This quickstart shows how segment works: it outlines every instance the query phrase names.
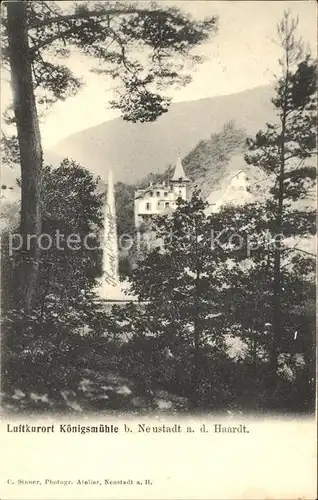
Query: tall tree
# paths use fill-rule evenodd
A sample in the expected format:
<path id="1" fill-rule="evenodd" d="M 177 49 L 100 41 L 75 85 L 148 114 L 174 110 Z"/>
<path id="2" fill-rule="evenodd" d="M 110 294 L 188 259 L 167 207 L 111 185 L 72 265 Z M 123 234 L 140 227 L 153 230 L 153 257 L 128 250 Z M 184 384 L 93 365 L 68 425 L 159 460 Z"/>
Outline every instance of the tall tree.
<path id="1" fill-rule="evenodd" d="M 43 312 L 47 309 L 54 306 L 55 312 L 62 316 L 78 306 L 81 310 L 83 301 L 96 283 L 95 279 L 101 275 L 101 263 L 100 232 L 102 228 L 102 208 L 104 201 L 104 195 L 96 192 L 100 178 L 95 178 L 89 171 L 73 161 L 65 159 L 57 169 L 43 168 L 42 196 L 43 202 L 43 234 L 47 235 L 43 240 L 43 248 L 49 247 L 42 253 L 40 264 L 40 272 L 37 290 L 37 303 Z"/>
<path id="2" fill-rule="evenodd" d="M 14 109 L 19 145 L 21 172 L 21 216 L 20 233 L 23 239 L 23 251 L 25 255 L 24 261 L 20 268 L 20 277 L 19 281 L 22 288 L 23 302 L 27 310 L 31 308 L 38 276 L 39 250 L 36 239 L 28 240 L 28 236 L 39 236 L 41 232 L 41 187 L 42 155 L 41 140 L 34 93 L 28 34 L 27 9 L 27 2 L 9 2 L 7 6 L 8 15 L 7 25 L 8 35 L 9 55 L 14 102 Z"/>
<path id="3" fill-rule="evenodd" d="M 8 60 L 14 99 L 14 112 L 17 129 L 22 177 L 22 200 L 21 235 L 26 245 L 24 249 L 27 257 L 23 264 L 25 289 L 23 295 L 23 303 L 27 310 L 31 308 L 34 297 L 38 271 L 39 252 L 34 237 L 30 247 L 26 244 L 28 235 L 39 236 L 41 231 L 41 187 L 42 153 L 35 94 L 39 94 L 39 103 L 50 104 L 75 92 L 81 87 L 81 81 L 64 65 L 52 62 L 54 56 L 67 57 L 71 50 L 81 51 L 98 61 L 97 72 L 106 74 L 120 82 L 116 97 L 110 104 L 121 111 L 124 119 L 134 121 L 152 121 L 167 110 L 171 100 L 161 91 L 171 84 L 187 84 L 191 78 L 182 72 L 185 62 L 194 64 L 200 62 L 200 57 L 191 54 L 191 50 L 207 40 L 215 31 L 217 19 L 213 18 L 198 22 L 174 8 L 163 8 L 154 4 L 147 6 L 142 4 L 110 1 L 93 4 L 70 4 L 67 9 L 62 9 L 59 2 L 26 1 L 18 0 L 14 2 L 7 2 L 7 16 L 4 20 L 4 61 Z"/>
<path id="4" fill-rule="evenodd" d="M 272 347 L 273 302 L 274 294 L 273 285 L 274 261 L 276 250 L 274 238 L 276 223 L 276 215 L 271 197 L 261 202 L 249 203 L 243 206 L 223 206 L 219 212 L 211 214 L 210 222 L 215 234 L 214 245 L 223 248 L 227 258 L 228 267 L 224 277 L 224 287 L 219 293 L 220 311 L 224 311 L 221 330 L 243 341 L 251 372 L 250 377 L 252 388 L 262 399 L 261 403 L 266 405 L 279 404 L 279 397 L 271 387 L 263 387 L 265 394 L 259 394 L 258 388 L 267 384 L 271 374 L 269 363 Z M 314 359 L 312 348 L 313 344 L 312 311 L 311 303 L 314 297 L 310 297 L 314 284 L 314 257 L 291 243 L 290 239 L 296 234 L 299 239 L 315 234 L 315 213 L 290 209 L 282 224 L 281 277 L 282 283 L 281 306 L 281 334 L 277 341 L 277 354 L 281 362 L 286 357 L 292 358 L 295 353 L 302 353 L 306 359 L 306 370 L 312 374 L 312 366 Z M 307 389 L 312 383 L 307 376 Z"/>
<path id="5" fill-rule="evenodd" d="M 270 229 L 276 243 L 273 258 L 273 271 L 272 320 L 273 338 L 271 346 L 271 368 L 270 387 L 275 387 L 278 362 L 278 345 L 283 334 L 282 313 L 282 255 L 285 250 L 283 245 L 284 233 L 284 226 L 288 225 L 291 213 L 296 207 L 292 204 L 306 197 L 309 187 L 316 176 L 315 168 L 307 162 L 316 151 L 316 127 L 317 123 L 316 108 L 316 65 L 309 54 L 304 54 L 302 41 L 296 37 L 298 19 L 292 19 L 290 12 L 286 12 L 277 27 L 279 43 L 283 51 L 283 56 L 279 61 L 281 69 L 281 75 L 277 80 L 276 95 L 272 102 L 275 108 L 278 120 L 278 124 L 267 124 L 265 131 L 259 131 L 254 139 L 248 140 L 249 153 L 245 156 L 247 163 L 260 167 L 273 179 L 273 186 L 271 190 L 271 200 L 268 205 L 270 212 L 274 214 L 274 226 Z M 298 212 L 298 227 L 302 227 L 302 221 L 307 219 L 307 213 Z M 297 224 L 294 232 L 297 234 Z"/>
<path id="6" fill-rule="evenodd" d="M 93 294 L 92 289 L 96 283 L 96 278 L 101 275 L 101 261 L 100 234 L 102 226 L 102 208 L 104 201 L 104 194 L 98 193 L 99 178 L 95 178 L 90 172 L 73 161 L 65 159 L 58 168 L 44 167 L 42 183 L 42 209 L 43 215 L 42 234 L 39 240 L 39 245 L 42 249 L 39 265 L 39 278 L 36 292 L 35 309 L 40 310 L 42 315 L 48 310 L 54 310 L 61 317 L 66 316 L 73 307 L 82 307 L 82 302 L 89 294 Z M 19 250 L 12 251 L 12 255 L 5 255 L 5 248 L 9 243 L 3 245 L 5 265 L 8 276 L 6 294 L 6 305 L 4 309 L 16 308 L 16 290 L 20 285 L 12 274 L 19 259 Z M 8 235 L 3 242 L 8 241 Z"/>
<path id="7" fill-rule="evenodd" d="M 131 286 L 133 291 L 145 305 L 145 314 L 147 318 L 147 331 L 160 340 L 163 347 L 170 350 L 176 357 L 184 353 L 183 362 L 187 364 L 184 375 L 188 380 L 189 391 L 193 407 L 197 408 L 200 403 L 204 365 L 204 349 L 223 350 L 223 339 L 218 336 L 218 320 L 219 314 L 216 299 L 223 280 L 222 263 L 226 257 L 220 252 L 211 251 L 209 220 L 205 213 L 206 205 L 195 190 L 191 199 L 186 202 L 179 199 L 177 208 L 172 215 L 156 218 L 156 243 L 161 242 L 163 246 L 155 248 L 142 259 L 130 277 Z"/>

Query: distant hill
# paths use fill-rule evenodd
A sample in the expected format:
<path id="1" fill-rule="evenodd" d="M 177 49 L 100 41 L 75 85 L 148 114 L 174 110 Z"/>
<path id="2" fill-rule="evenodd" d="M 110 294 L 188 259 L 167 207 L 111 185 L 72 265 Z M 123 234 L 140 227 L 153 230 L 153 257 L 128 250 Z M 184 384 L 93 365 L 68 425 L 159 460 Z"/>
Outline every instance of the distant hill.
<path id="1" fill-rule="evenodd" d="M 273 94 L 273 86 L 263 86 L 235 94 L 173 104 L 167 113 L 152 123 L 134 124 L 124 121 L 120 118 L 108 121 L 97 126 L 81 131 L 66 138 L 45 153 L 46 163 L 56 164 L 60 158 L 67 157 L 72 158 L 90 170 L 106 179 L 109 167 L 113 169 L 116 181 L 134 184 L 144 178 L 151 172 L 160 173 L 164 172 L 168 165 L 175 163 L 178 152 L 184 157 L 201 141 L 209 138 L 211 134 L 220 132 L 225 123 L 235 120 L 236 127 L 244 130 L 248 134 L 253 134 L 268 121 L 273 121 L 274 114 L 270 99 Z"/>

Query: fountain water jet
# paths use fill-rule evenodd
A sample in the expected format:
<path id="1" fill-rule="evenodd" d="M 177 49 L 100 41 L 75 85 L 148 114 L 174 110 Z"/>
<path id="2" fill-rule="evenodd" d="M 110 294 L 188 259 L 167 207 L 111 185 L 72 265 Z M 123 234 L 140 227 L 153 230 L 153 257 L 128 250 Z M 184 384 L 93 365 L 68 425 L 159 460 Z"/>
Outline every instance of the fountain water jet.
<path id="1" fill-rule="evenodd" d="M 111 169 L 109 172 L 107 188 L 107 193 L 104 212 L 104 227 L 103 250 L 102 275 L 98 287 L 98 294 L 100 298 L 108 302 L 127 302 L 136 301 L 136 298 L 126 293 L 128 286 L 127 282 L 120 282 L 119 275 L 119 258 L 118 243 L 116 223 L 115 195 L 114 192 L 114 181 Z"/>

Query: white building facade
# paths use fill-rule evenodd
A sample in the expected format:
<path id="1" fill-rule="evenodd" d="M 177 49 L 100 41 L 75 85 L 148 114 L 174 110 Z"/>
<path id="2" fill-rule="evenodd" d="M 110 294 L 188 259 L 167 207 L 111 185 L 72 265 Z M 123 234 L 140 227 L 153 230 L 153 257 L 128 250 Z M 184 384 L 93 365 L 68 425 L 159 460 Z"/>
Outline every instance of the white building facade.
<path id="1" fill-rule="evenodd" d="M 149 222 L 154 216 L 162 215 L 174 211 L 177 205 L 177 200 L 179 197 L 184 200 L 187 200 L 187 187 L 190 181 L 185 174 L 180 157 L 178 158 L 172 179 L 167 182 L 157 183 L 150 183 L 148 187 L 144 189 L 137 189 L 135 193 L 134 210 L 135 208 L 135 228 L 140 228 L 141 224 Z"/>

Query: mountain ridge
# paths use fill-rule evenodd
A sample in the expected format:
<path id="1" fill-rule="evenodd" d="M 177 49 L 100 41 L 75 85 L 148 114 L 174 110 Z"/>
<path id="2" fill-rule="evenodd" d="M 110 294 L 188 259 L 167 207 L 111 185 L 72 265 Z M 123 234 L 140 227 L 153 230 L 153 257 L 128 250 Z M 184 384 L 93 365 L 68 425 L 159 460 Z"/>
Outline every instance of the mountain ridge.
<path id="1" fill-rule="evenodd" d="M 45 152 L 46 163 L 55 164 L 57 158 L 70 157 L 106 180 L 110 166 L 115 174 L 115 180 L 131 184 L 137 183 L 151 172 L 163 173 L 169 165 L 174 164 L 178 153 L 184 158 L 201 140 L 207 140 L 212 134 L 220 131 L 225 123 L 235 120 L 236 126 L 245 130 L 247 135 L 254 134 L 268 121 L 273 121 L 275 114 L 270 100 L 273 94 L 273 88 L 270 84 L 237 93 L 172 104 L 168 112 L 151 123 L 135 124 L 116 118 L 73 134 L 64 139 Z M 55 157 L 55 161 L 50 161 L 50 157 Z"/>

